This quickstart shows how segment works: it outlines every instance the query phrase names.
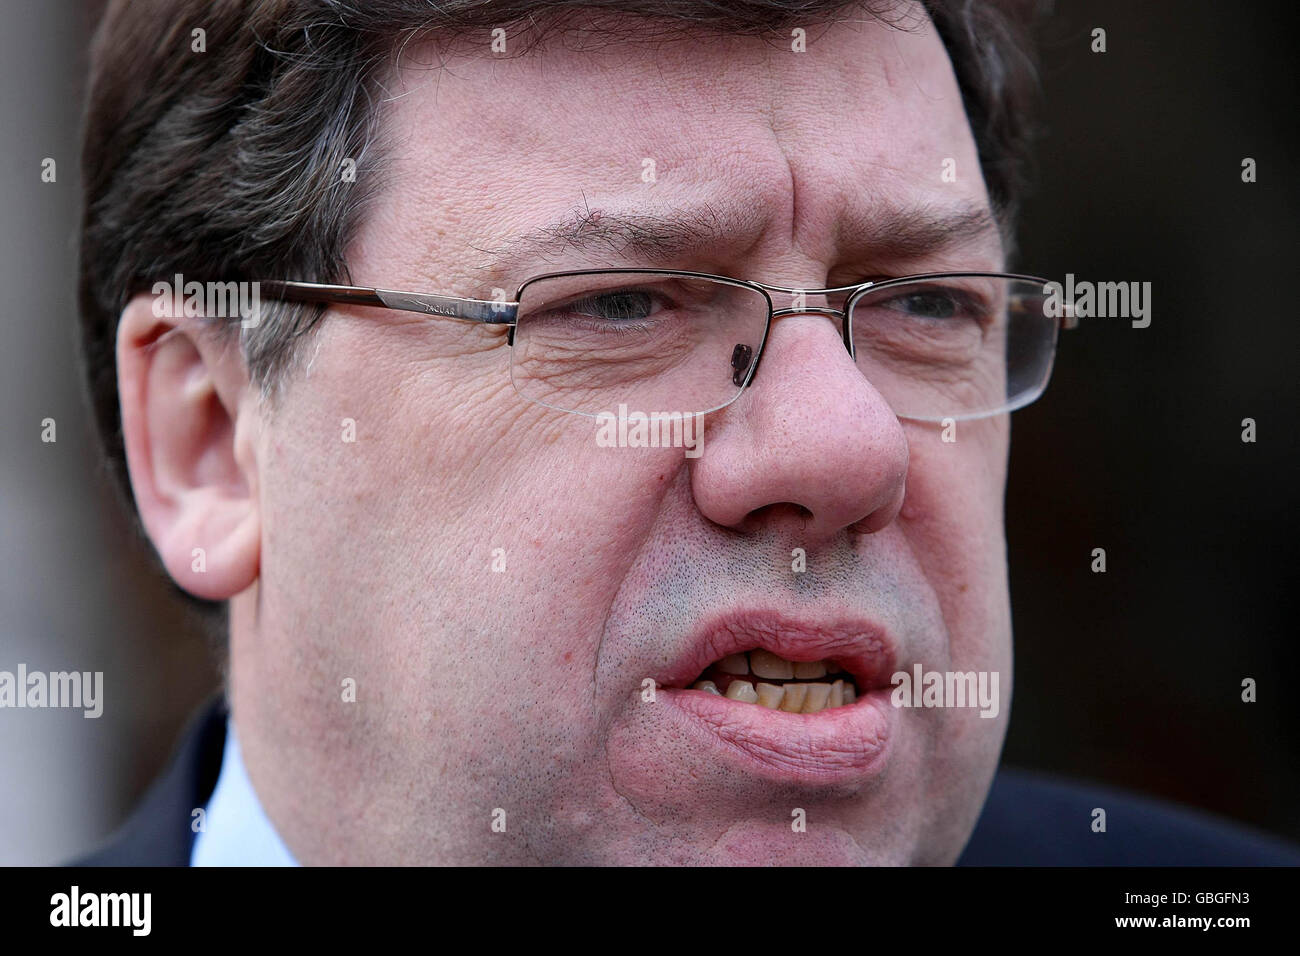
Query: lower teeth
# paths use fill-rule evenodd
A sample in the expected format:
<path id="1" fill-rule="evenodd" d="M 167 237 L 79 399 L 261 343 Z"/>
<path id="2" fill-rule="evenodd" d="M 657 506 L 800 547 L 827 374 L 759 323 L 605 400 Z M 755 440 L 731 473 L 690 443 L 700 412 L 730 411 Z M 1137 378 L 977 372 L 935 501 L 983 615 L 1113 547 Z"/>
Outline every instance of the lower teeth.
<path id="1" fill-rule="evenodd" d="M 725 697 L 742 702 L 757 704 L 768 709 L 779 709 L 785 712 L 811 714 L 826 709 L 849 705 L 856 702 L 856 688 L 846 680 L 837 680 L 832 683 L 816 682 L 787 683 L 783 685 L 761 682 L 756 685 L 747 680 L 733 680 L 728 684 Z M 692 689 L 722 696 L 714 680 L 701 680 L 692 685 Z"/>

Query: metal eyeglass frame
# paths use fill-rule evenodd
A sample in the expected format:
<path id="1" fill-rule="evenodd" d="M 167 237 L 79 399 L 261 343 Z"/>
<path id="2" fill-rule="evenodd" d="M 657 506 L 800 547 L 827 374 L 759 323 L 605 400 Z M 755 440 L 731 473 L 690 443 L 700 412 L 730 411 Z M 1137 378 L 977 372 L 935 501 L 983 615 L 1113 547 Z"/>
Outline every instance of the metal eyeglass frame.
<path id="1" fill-rule="evenodd" d="M 676 276 L 710 281 L 746 288 L 762 294 L 768 305 L 768 319 L 754 356 L 732 402 L 742 394 L 756 376 L 773 320 L 795 314 L 823 315 L 840 320 L 842 338 L 850 356 L 857 360 L 849 314 L 858 300 L 869 292 L 920 281 L 959 278 L 997 278 L 1035 283 L 1046 289 L 1049 280 L 1024 274 L 977 271 L 926 273 L 818 289 L 788 288 L 755 281 L 686 270 L 643 268 L 610 268 L 561 271 L 534 276 L 521 283 L 512 301 L 486 300 L 431 293 L 421 293 L 365 287 L 284 280 L 258 281 L 259 294 L 270 298 L 303 303 L 344 304 L 386 308 L 469 322 L 508 326 L 507 343 L 513 347 L 520 303 L 527 287 L 543 280 L 590 275 L 643 275 Z M 810 296 L 850 293 L 842 309 L 814 306 L 775 308 L 770 294 L 775 293 Z M 1013 411 L 1036 400 L 1042 393 L 1052 370 L 1050 361 L 1042 388 L 1026 400 L 994 412 L 971 414 L 972 419 Z M 1070 310 L 1063 310 L 1057 330 L 1075 328 L 1078 323 Z M 1052 349 L 1054 359 L 1057 339 L 1053 336 Z"/>

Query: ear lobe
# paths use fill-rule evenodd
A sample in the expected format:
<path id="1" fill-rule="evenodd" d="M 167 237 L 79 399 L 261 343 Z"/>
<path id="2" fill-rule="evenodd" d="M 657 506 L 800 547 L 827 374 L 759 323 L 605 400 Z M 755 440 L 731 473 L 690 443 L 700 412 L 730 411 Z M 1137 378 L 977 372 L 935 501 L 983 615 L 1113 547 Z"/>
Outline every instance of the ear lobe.
<path id="1" fill-rule="evenodd" d="M 260 554 L 260 518 L 256 497 L 255 456 L 236 444 L 248 441 L 249 428 L 238 429 L 239 415 L 254 413 L 242 400 L 248 382 L 236 349 L 225 348 L 193 319 L 154 316 L 151 297 L 138 294 L 123 311 L 117 334 L 117 365 L 123 436 L 134 497 L 147 533 L 172 578 L 185 590 L 205 600 L 224 600 L 248 588 L 257 578 Z"/>

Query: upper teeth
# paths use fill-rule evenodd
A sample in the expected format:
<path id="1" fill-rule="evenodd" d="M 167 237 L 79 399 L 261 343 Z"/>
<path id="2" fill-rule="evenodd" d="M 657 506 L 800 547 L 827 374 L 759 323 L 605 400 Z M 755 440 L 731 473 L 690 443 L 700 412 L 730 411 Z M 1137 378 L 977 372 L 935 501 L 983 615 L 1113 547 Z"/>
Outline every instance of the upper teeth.
<path id="1" fill-rule="evenodd" d="M 803 679 L 815 679 L 826 675 L 827 671 L 826 665 L 824 661 L 815 661 L 811 662 L 795 662 L 793 665 L 793 677 Z"/>
<path id="2" fill-rule="evenodd" d="M 734 675 L 746 675 L 752 672 L 756 676 L 771 679 L 813 679 L 842 670 L 831 661 L 825 660 L 802 662 L 792 662 L 764 649 L 756 649 L 749 652 L 734 653 L 722 658 L 713 666 L 723 673 Z"/>
<path id="3" fill-rule="evenodd" d="M 794 664 L 766 650 L 757 649 L 750 652 L 749 656 L 751 669 L 756 676 L 771 679 L 787 680 L 794 678 Z"/>
<path id="4" fill-rule="evenodd" d="M 749 663 L 748 656 L 743 652 L 730 655 L 724 658 L 717 663 L 717 668 L 725 673 L 736 675 L 744 675 L 749 673 Z"/>

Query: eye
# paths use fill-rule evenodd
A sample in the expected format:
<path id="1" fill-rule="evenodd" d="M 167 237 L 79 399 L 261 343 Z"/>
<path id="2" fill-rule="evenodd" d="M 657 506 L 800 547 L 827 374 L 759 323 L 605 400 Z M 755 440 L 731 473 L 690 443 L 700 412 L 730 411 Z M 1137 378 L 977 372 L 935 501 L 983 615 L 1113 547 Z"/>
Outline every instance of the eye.
<path id="1" fill-rule="evenodd" d="M 967 310 L 968 303 L 961 300 L 955 293 L 944 290 L 924 290 L 899 295 L 889 300 L 888 304 L 891 308 L 917 317 L 937 320 L 950 319 Z"/>
<path id="2" fill-rule="evenodd" d="M 657 304 L 656 296 L 642 290 L 619 290 L 583 296 L 564 307 L 564 311 L 611 321 L 634 321 L 647 319 L 655 313 Z"/>

